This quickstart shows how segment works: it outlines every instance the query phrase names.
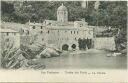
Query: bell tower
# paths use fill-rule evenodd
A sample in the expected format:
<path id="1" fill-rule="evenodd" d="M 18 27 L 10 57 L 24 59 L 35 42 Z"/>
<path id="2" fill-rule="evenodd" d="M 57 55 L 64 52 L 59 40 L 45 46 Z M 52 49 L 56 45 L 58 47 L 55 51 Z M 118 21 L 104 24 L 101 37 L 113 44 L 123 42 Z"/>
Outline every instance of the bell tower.
<path id="1" fill-rule="evenodd" d="M 62 4 L 58 9 L 57 12 L 57 21 L 63 23 L 69 22 L 68 21 L 68 12 L 66 7 Z"/>

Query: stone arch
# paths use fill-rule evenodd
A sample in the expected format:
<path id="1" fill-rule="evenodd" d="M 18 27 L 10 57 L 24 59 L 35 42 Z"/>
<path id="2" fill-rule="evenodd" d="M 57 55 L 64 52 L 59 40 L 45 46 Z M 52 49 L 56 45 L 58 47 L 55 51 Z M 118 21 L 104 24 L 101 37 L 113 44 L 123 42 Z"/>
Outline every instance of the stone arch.
<path id="1" fill-rule="evenodd" d="M 68 51 L 69 49 L 69 45 L 67 44 L 63 44 L 62 46 L 62 50 L 64 50 Z"/>

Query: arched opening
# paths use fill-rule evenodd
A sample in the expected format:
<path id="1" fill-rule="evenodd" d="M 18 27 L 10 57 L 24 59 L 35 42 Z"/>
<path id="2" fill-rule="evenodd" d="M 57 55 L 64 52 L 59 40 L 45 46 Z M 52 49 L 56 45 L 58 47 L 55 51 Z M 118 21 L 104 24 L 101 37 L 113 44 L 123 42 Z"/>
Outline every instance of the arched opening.
<path id="1" fill-rule="evenodd" d="M 65 45 L 62 45 L 62 50 L 64 50 L 68 51 L 69 46 L 67 44 L 63 44 Z"/>
<path id="2" fill-rule="evenodd" d="M 74 44 L 70 47 L 72 47 L 72 49 L 76 49 L 76 45 Z"/>

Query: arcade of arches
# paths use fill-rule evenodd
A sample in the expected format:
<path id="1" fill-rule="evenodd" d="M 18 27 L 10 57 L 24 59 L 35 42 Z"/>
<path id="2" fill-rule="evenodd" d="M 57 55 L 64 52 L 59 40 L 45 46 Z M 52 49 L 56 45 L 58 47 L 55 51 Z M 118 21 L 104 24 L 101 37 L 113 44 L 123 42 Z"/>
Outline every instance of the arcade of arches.
<path id="1" fill-rule="evenodd" d="M 79 50 L 84 50 L 89 49 L 93 47 L 92 43 L 92 39 L 87 39 L 89 38 L 85 39 L 80 39 L 79 37 L 78 42 L 78 46 Z M 62 46 L 62 50 L 68 51 L 69 50 L 69 46 L 70 46 L 72 50 L 76 49 L 77 45 L 76 44 L 72 44 L 71 46 L 67 44 L 63 44 Z"/>

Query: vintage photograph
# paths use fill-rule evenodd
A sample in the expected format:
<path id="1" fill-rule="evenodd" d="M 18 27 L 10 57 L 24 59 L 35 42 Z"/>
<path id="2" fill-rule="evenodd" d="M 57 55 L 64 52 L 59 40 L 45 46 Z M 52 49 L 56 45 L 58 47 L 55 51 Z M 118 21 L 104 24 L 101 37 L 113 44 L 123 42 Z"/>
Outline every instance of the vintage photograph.
<path id="1" fill-rule="evenodd" d="M 7 1 L 1 0 L 1 18 L 0 41 L 0 69 L 57 69 L 116 69 L 127 70 L 127 1 Z"/>

